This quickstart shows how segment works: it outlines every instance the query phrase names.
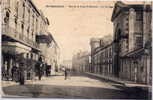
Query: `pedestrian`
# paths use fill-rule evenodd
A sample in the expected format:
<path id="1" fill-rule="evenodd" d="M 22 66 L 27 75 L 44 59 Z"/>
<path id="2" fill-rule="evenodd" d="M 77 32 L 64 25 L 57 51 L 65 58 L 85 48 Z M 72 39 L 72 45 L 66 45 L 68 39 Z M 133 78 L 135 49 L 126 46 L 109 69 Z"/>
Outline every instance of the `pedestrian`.
<path id="1" fill-rule="evenodd" d="M 15 74 L 17 67 L 15 66 L 13 66 L 11 70 L 12 77 L 12 81 L 14 81 L 15 75 Z"/>
<path id="2" fill-rule="evenodd" d="M 5 80 L 6 76 L 6 70 L 4 65 L 2 68 L 2 80 Z"/>
<path id="3" fill-rule="evenodd" d="M 66 72 L 64 72 L 65 74 L 64 73 L 65 77 L 65 81 L 67 78 L 67 70 L 66 67 L 64 71 Z"/>
<path id="4" fill-rule="evenodd" d="M 40 62 L 38 69 L 38 76 L 39 80 L 41 80 L 42 74 L 43 73 L 42 70 L 42 64 Z"/>
<path id="5" fill-rule="evenodd" d="M 15 81 L 18 82 L 19 82 L 19 79 L 20 75 L 19 77 L 20 72 L 19 71 L 19 67 L 17 67 L 16 71 L 14 77 L 15 75 Z"/>
<path id="6" fill-rule="evenodd" d="M 39 57 L 38 61 L 35 66 L 37 70 L 38 78 L 40 81 L 43 73 L 43 66 L 42 57 Z"/>
<path id="7" fill-rule="evenodd" d="M 24 85 L 25 81 L 25 69 L 24 68 L 25 66 L 23 62 L 20 62 L 19 69 L 19 79 L 20 85 Z"/>

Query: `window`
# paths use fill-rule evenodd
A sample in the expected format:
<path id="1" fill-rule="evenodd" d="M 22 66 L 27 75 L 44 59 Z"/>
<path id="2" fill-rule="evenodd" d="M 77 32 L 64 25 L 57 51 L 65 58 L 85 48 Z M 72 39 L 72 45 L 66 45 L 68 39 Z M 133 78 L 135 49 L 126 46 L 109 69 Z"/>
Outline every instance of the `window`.
<path id="1" fill-rule="evenodd" d="M 141 72 L 145 71 L 144 70 L 144 67 L 142 65 L 141 67 Z"/>
<path id="2" fill-rule="evenodd" d="M 27 32 L 28 33 L 29 33 L 30 27 L 28 25 Z"/>
<path id="3" fill-rule="evenodd" d="M 142 12 L 137 12 L 136 17 L 136 21 L 142 21 L 143 20 L 143 16 Z"/>
<path id="4" fill-rule="evenodd" d="M 15 7 L 16 14 L 18 15 L 18 7 L 19 1 L 17 1 Z"/>
<path id="5" fill-rule="evenodd" d="M 31 59 L 33 59 L 33 54 L 31 52 Z"/>
<path id="6" fill-rule="evenodd" d="M 25 7 L 25 3 L 23 1 L 23 7 Z"/>
<path id="7" fill-rule="evenodd" d="M 34 32 L 32 32 L 32 40 L 33 38 Z"/>
<path id="8" fill-rule="evenodd" d="M 27 56 L 26 58 L 29 58 L 29 54 L 27 53 L 26 57 Z"/>
<path id="9" fill-rule="evenodd" d="M 15 20 L 15 24 L 17 24 L 17 18 L 15 18 L 14 22 Z"/>
<path id="10" fill-rule="evenodd" d="M 25 14 L 25 3 L 23 3 L 23 13 L 22 18 L 24 18 Z"/>
<path id="11" fill-rule="evenodd" d="M 143 38 L 141 37 L 136 37 L 136 46 L 138 47 L 142 47 L 143 45 Z"/>
<path id="12" fill-rule="evenodd" d="M 112 56 L 111 51 L 111 47 L 109 50 L 109 57 L 111 57 Z"/>
<path id="13" fill-rule="evenodd" d="M 10 16 L 8 10 L 6 13 L 6 17 L 9 17 Z"/>
<path id="14" fill-rule="evenodd" d="M 21 28 L 24 29 L 24 24 L 22 22 Z"/>
<path id="15" fill-rule="evenodd" d="M 6 15 L 4 19 L 4 23 L 8 23 L 9 19 L 9 15 L 10 16 L 8 11 L 7 10 Z"/>
<path id="16" fill-rule="evenodd" d="M 28 9 L 28 21 L 30 25 L 30 9 Z"/>

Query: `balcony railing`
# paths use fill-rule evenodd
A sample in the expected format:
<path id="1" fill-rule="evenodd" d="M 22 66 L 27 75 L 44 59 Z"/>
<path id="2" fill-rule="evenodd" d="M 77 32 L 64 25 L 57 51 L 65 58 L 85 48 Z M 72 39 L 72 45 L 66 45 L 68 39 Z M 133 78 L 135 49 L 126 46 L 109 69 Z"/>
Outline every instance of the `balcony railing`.
<path id="1" fill-rule="evenodd" d="M 5 35 L 17 41 L 19 41 L 25 44 L 27 44 L 27 45 L 37 49 L 39 49 L 39 47 L 37 43 L 30 39 L 26 36 L 24 34 L 20 34 L 22 33 L 15 31 L 17 30 L 13 28 L 6 24 L 3 24 L 2 27 L 2 35 Z"/>
<path id="2" fill-rule="evenodd" d="M 52 42 L 53 38 L 48 35 L 37 35 L 36 37 L 36 41 L 39 43 L 46 43 L 50 44 Z"/>

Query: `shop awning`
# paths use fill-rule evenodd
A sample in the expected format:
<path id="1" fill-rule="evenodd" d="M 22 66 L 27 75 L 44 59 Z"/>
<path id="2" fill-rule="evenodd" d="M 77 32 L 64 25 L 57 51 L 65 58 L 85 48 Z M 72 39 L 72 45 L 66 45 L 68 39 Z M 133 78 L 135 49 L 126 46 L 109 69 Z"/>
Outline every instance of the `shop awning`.
<path id="1" fill-rule="evenodd" d="M 31 48 L 22 44 L 18 42 L 3 42 L 2 45 L 2 52 L 12 54 L 14 55 L 22 53 L 27 53 L 31 51 Z"/>

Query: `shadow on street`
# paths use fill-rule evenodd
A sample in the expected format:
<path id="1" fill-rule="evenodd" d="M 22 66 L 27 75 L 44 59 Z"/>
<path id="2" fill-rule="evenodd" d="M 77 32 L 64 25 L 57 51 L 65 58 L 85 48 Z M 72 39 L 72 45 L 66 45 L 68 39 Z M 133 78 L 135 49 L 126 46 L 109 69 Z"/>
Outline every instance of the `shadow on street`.
<path id="1" fill-rule="evenodd" d="M 24 86 L 19 85 L 15 85 L 6 87 L 3 87 L 3 90 L 4 94 L 9 95 L 28 98 L 65 98 L 70 99 L 68 98 L 85 99 L 147 99 L 147 94 L 141 94 L 137 91 L 133 90 L 124 89 L 124 87 L 118 87 L 123 89 L 124 90 L 120 90 L 105 88 L 93 87 L 75 86 L 66 86 L 48 85 L 40 85 L 28 84 L 26 85 L 22 85 Z M 1 96 L 4 97 L 5 99 L 5 96 Z"/>

